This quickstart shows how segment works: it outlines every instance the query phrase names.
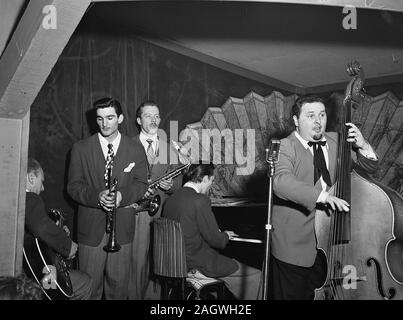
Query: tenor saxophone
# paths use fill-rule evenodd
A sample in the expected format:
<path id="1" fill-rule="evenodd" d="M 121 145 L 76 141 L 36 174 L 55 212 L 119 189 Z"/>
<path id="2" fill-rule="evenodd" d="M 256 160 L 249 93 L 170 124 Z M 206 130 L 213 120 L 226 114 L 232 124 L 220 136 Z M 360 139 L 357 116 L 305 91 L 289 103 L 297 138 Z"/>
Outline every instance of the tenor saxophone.
<path id="1" fill-rule="evenodd" d="M 147 211 L 150 216 L 154 216 L 157 213 L 161 203 L 161 199 L 159 195 L 152 196 L 152 192 L 151 195 L 146 195 L 136 202 L 129 206 L 134 208 L 136 214 L 137 212 Z M 168 179 L 177 177 L 179 175 L 192 164 L 190 162 L 180 166 L 175 169 L 170 171 L 157 179 L 148 186 L 148 190 L 155 191 L 160 185 L 162 181 Z"/>
<path id="2" fill-rule="evenodd" d="M 158 195 L 152 196 L 153 193 L 160 185 L 163 180 L 172 179 L 179 175 L 191 165 L 191 159 L 189 155 L 185 155 L 180 151 L 181 147 L 177 142 L 173 141 L 172 142 L 175 148 L 179 155 L 183 157 L 186 163 L 166 173 L 157 179 L 148 186 L 148 190 L 151 190 L 152 192 L 147 192 L 141 199 L 134 203 L 128 206 L 134 208 L 135 213 L 147 211 L 150 216 L 154 216 L 158 211 L 161 204 L 161 197 Z"/>

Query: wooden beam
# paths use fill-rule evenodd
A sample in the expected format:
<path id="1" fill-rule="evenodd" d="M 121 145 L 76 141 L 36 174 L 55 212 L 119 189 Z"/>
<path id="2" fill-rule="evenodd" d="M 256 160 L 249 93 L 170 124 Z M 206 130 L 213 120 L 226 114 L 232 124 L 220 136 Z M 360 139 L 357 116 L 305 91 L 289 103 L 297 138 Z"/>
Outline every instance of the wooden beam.
<path id="1" fill-rule="evenodd" d="M 3 1 L 0 1 L 0 58 L 8 39 L 11 35 L 14 28 L 18 22 L 18 18 L 25 2 L 25 0 L 7 0 Z"/>
<path id="2" fill-rule="evenodd" d="M 30 1 L 13 35 L 0 60 L 0 117 L 21 119 L 24 117 L 61 53 L 91 2 L 90 0 L 36 0 Z M 43 12 L 45 5 L 55 9 L 56 15 L 56 29 L 51 29 L 46 23 L 49 11 Z"/>
<path id="3" fill-rule="evenodd" d="M 403 11 L 403 0 L 285 0 L 281 1 L 275 0 L 252 0 L 251 2 L 281 3 L 297 4 L 308 5 L 316 5 L 337 6 L 341 7 L 348 6 L 353 6 L 357 8 L 372 9 L 382 10 L 399 11 Z M 140 1 L 138 0 L 93 0 L 93 2 L 97 2 L 132 1 Z M 239 1 L 246 2 L 243 0 L 219 0 L 222 1 L 229 1 L 234 2 Z M 187 0 L 190 1 L 203 1 L 214 2 L 213 0 Z M 147 0 L 150 1 L 155 1 L 153 0 Z"/>
<path id="4" fill-rule="evenodd" d="M 22 251 L 25 215 L 25 201 L 26 175 L 29 135 L 29 110 L 35 98 L 91 2 L 90 0 L 36 0 L 30 1 L 15 31 L 0 60 L 0 187 L 0 275 L 14 275 L 20 273 L 22 269 Z"/>
<path id="5" fill-rule="evenodd" d="M 22 119 L 12 119 L 0 118 L 0 177 L 1 177 L 0 190 L 0 275 L 13 276 L 20 273 L 22 269 L 22 251 L 24 231 L 25 213 L 25 196 L 28 144 L 29 130 L 29 111 Z"/>

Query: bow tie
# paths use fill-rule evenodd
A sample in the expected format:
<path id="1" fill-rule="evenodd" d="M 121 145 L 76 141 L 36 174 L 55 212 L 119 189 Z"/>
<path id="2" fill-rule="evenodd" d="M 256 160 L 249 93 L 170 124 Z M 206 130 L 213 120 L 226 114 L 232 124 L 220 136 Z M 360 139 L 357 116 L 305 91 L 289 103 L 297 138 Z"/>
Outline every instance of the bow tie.
<path id="1" fill-rule="evenodd" d="M 327 168 L 326 163 L 324 156 L 323 151 L 321 147 L 326 145 L 326 141 L 321 141 L 315 142 L 309 141 L 308 144 L 309 146 L 313 146 L 313 150 L 314 158 L 313 162 L 314 164 L 314 184 L 316 184 L 317 180 L 319 180 L 321 176 L 325 182 L 330 188 L 331 184 L 331 180 L 329 172 Z"/>
<path id="2" fill-rule="evenodd" d="M 309 146 L 313 146 L 313 145 L 317 146 L 318 145 L 325 146 L 327 142 L 325 141 L 320 141 L 316 142 L 310 141 L 308 143 Z"/>

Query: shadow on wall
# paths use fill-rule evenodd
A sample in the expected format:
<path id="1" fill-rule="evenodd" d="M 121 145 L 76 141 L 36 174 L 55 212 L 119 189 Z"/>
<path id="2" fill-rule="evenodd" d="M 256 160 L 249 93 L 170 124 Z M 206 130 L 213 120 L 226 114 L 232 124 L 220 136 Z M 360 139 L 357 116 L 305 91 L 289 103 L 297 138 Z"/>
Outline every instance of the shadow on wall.
<path id="1" fill-rule="evenodd" d="M 86 120 L 88 125 L 88 129 L 90 133 L 90 135 L 92 135 L 98 132 L 99 130 L 96 120 L 96 109 L 92 108 L 85 113 L 86 115 Z"/>

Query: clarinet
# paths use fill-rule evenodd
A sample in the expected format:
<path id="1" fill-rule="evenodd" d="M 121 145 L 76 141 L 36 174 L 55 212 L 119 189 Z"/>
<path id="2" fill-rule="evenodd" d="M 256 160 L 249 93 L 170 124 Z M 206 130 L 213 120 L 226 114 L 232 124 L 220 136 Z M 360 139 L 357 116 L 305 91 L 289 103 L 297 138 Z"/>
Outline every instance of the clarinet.
<path id="1" fill-rule="evenodd" d="M 115 195 L 115 204 L 113 208 L 106 211 L 106 233 L 110 234 L 112 230 L 113 220 L 113 215 L 115 214 L 116 208 L 116 193 Z M 115 193 L 116 191 L 117 179 L 115 178 L 113 182 L 108 182 L 109 188 L 108 187 L 109 193 L 110 194 Z"/>
<path id="2" fill-rule="evenodd" d="M 117 243 L 116 236 L 116 212 L 117 188 L 117 178 L 112 180 L 113 158 L 108 164 L 106 170 L 107 180 L 107 185 L 109 194 L 114 194 L 114 205 L 112 209 L 106 210 L 106 232 L 109 236 L 108 243 L 102 248 L 107 252 L 116 252 L 120 250 L 121 246 Z"/>
<path id="3" fill-rule="evenodd" d="M 116 234 L 116 199 L 117 197 L 116 192 L 117 180 L 116 177 L 110 185 L 109 190 L 109 194 L 114 193 L 114 205 L 112 209 L 107 211 L 107 219 L 106 232 L 109 233 L 109 237 L 108 242 L 103 248 L 106 252 L 116 252 L 120 250 L 121 246 L 117 243 Z"/>
<path id="4" fill-rule="evenodd" d="M 109 194 L 116 191 L 115 189 L 116 189 L 116 180 L 116 178 L 114 182 L 112 179 L 113 159 L 112 157 L 112 159 L 109 163 L 106 169 L 107 171 L 107 185 L 109 192 Z M 106 213 L 106 233 L 111 233 L 112 225 L 112 210 L 107 210 Z"/>

